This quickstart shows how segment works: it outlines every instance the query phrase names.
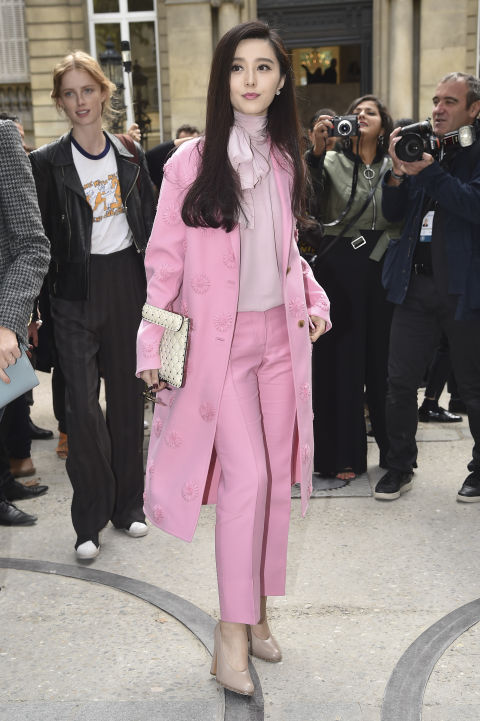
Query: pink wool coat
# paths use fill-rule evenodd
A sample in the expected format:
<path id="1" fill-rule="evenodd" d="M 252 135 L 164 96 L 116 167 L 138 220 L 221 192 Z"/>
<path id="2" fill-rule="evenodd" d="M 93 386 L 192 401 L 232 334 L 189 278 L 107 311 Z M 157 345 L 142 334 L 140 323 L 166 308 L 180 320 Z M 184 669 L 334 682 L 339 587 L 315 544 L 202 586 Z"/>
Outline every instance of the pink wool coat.
<path id="1" fill-rule="evenodd" d="M 145 479 L 145 514 L 152 523 L 165 531 L 188 541 L 193 538 L 202 502 L 214 502 L 221 470 L 215 456 L 214 445 L 217 415 L 227 369 L 236 316 L 239 291 L 240 234 L 237 226 L 230 234 L 221 229 L 187 227 L 181 220 L 181 208 L 186 191 L 197 175 L 201 138 L 184 143 L 167 163 L 154 225 L 146 252 L 145 262 L 148 282 L 147 303 L 191 317 L 191 327 L 185 385 L 179 390 L 165 390 L 158 394 L 164 405 L 155 404 Z M 283 248 L 283 289 L 295 387 L 297 411 L 295 426 L 285 428 L 285 442 L 292 444 L 292 483 L 301 482 L 301 509 L 305 515 L 312 486 L 313 438 L 311 397 L 311 342 L 309 338 L 308 314 L 322 317 L 330 329 L 329 302 L 324 291 L 316 282 L 308 265 L 299 255 L 290 199 L 291 176 L 285 162 L 272 153 L 272 164 L 282 208 Z M 137 346 L 137 371 L 159 368 L 158 348 L 163 329 L 144 320 L 139 328 Z"/>

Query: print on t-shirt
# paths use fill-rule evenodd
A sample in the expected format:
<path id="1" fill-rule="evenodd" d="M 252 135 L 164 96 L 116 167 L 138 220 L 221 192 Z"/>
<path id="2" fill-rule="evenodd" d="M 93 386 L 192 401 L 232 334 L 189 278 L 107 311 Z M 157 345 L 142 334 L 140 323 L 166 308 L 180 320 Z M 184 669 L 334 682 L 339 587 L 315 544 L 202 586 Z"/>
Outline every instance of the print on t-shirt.
<path id="1" fill-rule="evenodd" d="M 116 157 L 111 145 L 107 152 L 98 158 L 87 157 L 72 144 L 72 154 L 75 166 L 84 190 L 85 198 L 92 210 L 91 254 L 108 254 L 124 250 L 132 244 L 132 234 L 128 223 L 127 214 L 122 199 Z"/>
<path id="2" fill-rule="evenodd" d="M 112 173 L 105 179 L 98 179 L 90 182 L 84 185 L 84 189 L 87 200 L 92 208 L 93 214 L 93 222 L 99 222 L 105 218 L 124 213 L 118 176 L 116 173 Z"/>

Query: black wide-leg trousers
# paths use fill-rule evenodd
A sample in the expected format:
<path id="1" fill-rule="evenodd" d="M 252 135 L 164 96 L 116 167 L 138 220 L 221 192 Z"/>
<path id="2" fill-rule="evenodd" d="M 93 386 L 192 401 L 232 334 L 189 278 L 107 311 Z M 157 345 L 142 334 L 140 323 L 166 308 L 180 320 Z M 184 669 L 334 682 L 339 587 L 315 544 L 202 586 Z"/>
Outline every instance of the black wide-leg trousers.
<path id="1" fill-rule="evenodd" d="M 386 410 L 389 451 L 387 455 L 388 468 L 410 473 L 417 459 L 417 447 L 415 439 L 418 418 L 417 407 L 417 391 L 443 331 L 448 339 L 453 370 L 461 397 L 466 405 L 470 429 L 474 442 L 473 457 L 468 466 L 470 470 L 480 471 L 480 320 L 454 320 L 456 298 L 439 292 L 432 276 L 412 275 L 407 295 L 403 303 L 395 307 L 391 329 Z"/>
<path id="2" fill-rule="evenodd" d="M 364 408 L 367 400 L 373 432 L 380 451 L 380 463 L 385 465 L 388 447 L 385 414 L 388 350 L 393 305 L 386 300 L 386 293 L 381 282 L 383 262 L 370 261 L 369 257 L 377 239 L 366 233 L 367 244 L 355 251 L 347 238 L 341 241 L 316 265 L 315 276 L 328 295 L 331 305 L 332 330 L 314 344 L 312 362 L 313 384 L 314 438 L 315 444 L 314 470 L 329 476 L 350 467 L 358 475 L 367 470 L 367 443 Z"/>
<path id="3" fill-rule="evenodd" d="M 66 382 L 66 415 L 69 445 L 66 467 L 73 489 L 71 513 L 78 545 L 90 539 L 98 544 L 98 533 L 110 520 L 117 528 L 127 528 L 135 521 L 144 521 L 143 506 L 143 382 L 135 377 L 136 363 L 136 337 L 145 296 L 145 278 L 142 264 L 133 247 L 108 255 L 92 255 L 90 259 L 90 291 L 88 300 L 76 302 L 52 297 L 51 305 L 55 328 L 55 338 L 60 364 Z M 106 413 L 105 417 L 97 397 L 100 375 L 105 381 Z"/>

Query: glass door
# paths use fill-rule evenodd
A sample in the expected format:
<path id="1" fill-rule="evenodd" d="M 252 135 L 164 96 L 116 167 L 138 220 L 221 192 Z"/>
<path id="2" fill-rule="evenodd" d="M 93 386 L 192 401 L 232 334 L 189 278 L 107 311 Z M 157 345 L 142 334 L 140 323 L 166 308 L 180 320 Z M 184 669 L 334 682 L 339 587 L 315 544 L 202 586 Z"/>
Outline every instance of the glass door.
<path id="1" fill-rule="evenodd" d="M 105 71 L 117 85 L 116 104 L 117 113 L 112 126 L 116 132 L 122 132 L 134 122 L 139 125 L 142 135 L 142 144 L 147 149 L 158 143 L 163 139 L 159 56 L 156 39 L 158 37 L 155 0 L 88 0 L 90 39 L 91 54 L 98 59 Z M 131 55 L 131 72 L 126 72 L 121 60 L 121 44 L 124 40 L 129 42 Z"/>

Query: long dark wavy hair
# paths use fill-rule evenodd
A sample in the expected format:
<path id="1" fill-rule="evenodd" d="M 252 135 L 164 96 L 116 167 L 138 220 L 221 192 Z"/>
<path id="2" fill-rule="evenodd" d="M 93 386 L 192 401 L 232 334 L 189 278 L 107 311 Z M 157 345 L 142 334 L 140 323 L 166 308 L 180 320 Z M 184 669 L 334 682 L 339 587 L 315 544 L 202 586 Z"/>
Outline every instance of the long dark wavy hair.
<path id="1" fill-rule="evenodd" d="M 384 131 L 383 136 L 379 136 L 378 151 L 384 156 L 388 151 L 390 139 L 390 135 L 393 130 L 393 120 L 386 106 L 376 95 L 370 94 L 366 94 L 352 101 L 349 106 L 346 112 L 347 115 L 352 114 L 355 109 L 363 102 L 373 102 L 377 108 L 381 118 L 381 126 Z"/>
<path id="2" fill-rule="evenodd" d="M 273 148 L 277 150 L 291 169 L 292 177 L 292 212 L 299 221 L 304 217 L 305 193 L 305 172 L 301 149 L 301 130 L 297 114 L 294 75 L 285 47 L 278 33 L 263 22 L 253 21 L 236 25 L 222 37 L 217 46 L 213 57 L 207 99 L 207 110 L 204 142 L 201 148 L 201 161 L 198 175 L 186 195 L 182 210 L 182 218 L 185 224 L 192 227 L 222 227 L 229 233 L 236 225 L 239 217 L 241 192 L 238 178 L 228 158 L 227 149 L 231 127 L 234 121 L 234 114 L 230 99 L 230 80 L 232 63 L 238 43 L 248 39 L 264 39 L 270 42 L 280 66 L 281 75 L 285 77 L 285 82 L 280 94 L 275 96 L 267 112 L 267 131 L 271 139 Z"/>

